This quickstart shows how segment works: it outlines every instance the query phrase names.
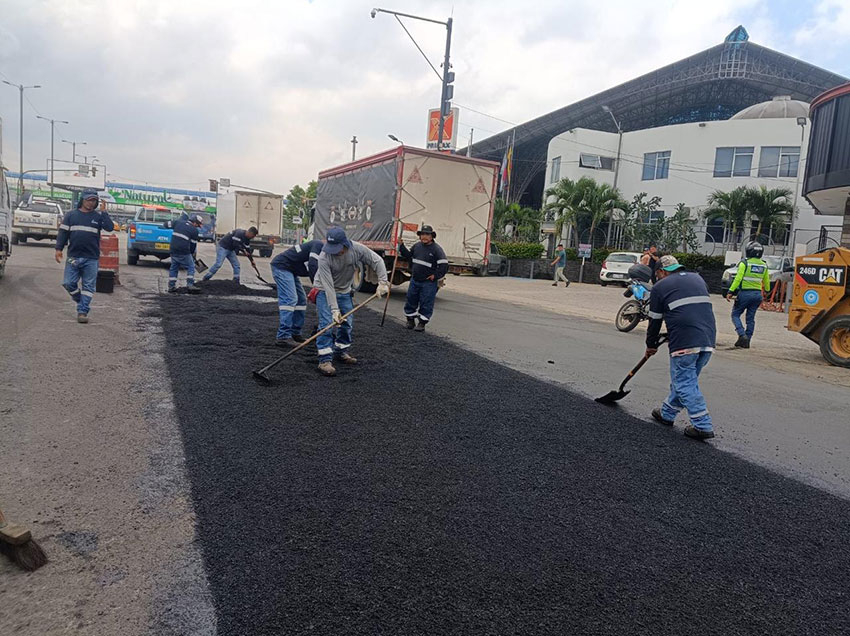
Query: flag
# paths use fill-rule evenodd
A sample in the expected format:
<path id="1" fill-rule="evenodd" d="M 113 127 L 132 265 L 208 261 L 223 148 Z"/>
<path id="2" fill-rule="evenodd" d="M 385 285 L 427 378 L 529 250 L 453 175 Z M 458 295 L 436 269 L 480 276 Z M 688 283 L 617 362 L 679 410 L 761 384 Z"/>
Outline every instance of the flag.
<path id="1" fill-rule="evenodd" d="M 506 193 L 510 185 L 510 181 L 512 168 L 513 142 L 511 142 L 507 148 L 503 158 L 500 170 L 501 174 L 500 187 L 499 189 L 502 194 Z"/>

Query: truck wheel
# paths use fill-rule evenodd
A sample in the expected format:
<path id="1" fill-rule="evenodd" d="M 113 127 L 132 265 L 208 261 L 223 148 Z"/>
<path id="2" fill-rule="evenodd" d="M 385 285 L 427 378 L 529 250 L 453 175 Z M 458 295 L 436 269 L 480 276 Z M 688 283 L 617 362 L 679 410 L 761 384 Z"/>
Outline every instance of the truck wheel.
<path id="1" fill-rule="evenodd" d="M 271 256 L 273 252 L 273 248 L 267 248 L 269 249 L 263 248 L 265 249 L 259 249 L 259 256 L 263 258 L 267 258 Z"/>
<path id="2" fill-rule="evenodd" d="M 24 244 L 27 242 L 28 236 L 26 235 L 20 235 L 19 238 L 19 242 L 23 244 Z"/>
<path id="3" fill-rule="evenodd" d="M 475 276 L 483 277 L 487 276 L 488 272 L 488 265 L 481 265 L 473 270 Z"/>
<path id="4" fill-rule="evenodd" d="M 139 255 L 137 251 L 128 249 L 127 252 L 127 265 L 137 265 L 138 263 Z"/>
<path id="5" fill-rule="evenodd" d="M 352 287 L 355 292 L 360 292 L 369 294 L 373 294 L 377 289 L 377 284 L 366 281 L 361 266 L 358 264 L 355 268 Z"/>
<path id="6" fill-rule="evenodd" d="M 17 234 L 12 234 L 11 241 L 12 245 L 15 245 L 19 244 L 19 239 Z"/>
<path id="7" fill-rule="evenodd" d="M 507 261 L 503 260 L 500 264 L 498 270 L 498 275 L 503 277 L 507 275 L 508 268 L 508 264 Z"/>
<path id="8" fill-rule="evenodd" d="M 821 352 L 825 360 L 835 366 L 850 368 L 850 316 L 840 316 L 829 321 L 822 331 L 819 344 Z"/>
<path id="9" fill-rule="evenodd" d="M 640 303 L 634 300 L 630 300 L 623 304 L 616 315 L 615 324 L 618 330 L 622 332 L 628 332 L 634 329 L 639 323 L 641 319 L 641 310 Z"/>

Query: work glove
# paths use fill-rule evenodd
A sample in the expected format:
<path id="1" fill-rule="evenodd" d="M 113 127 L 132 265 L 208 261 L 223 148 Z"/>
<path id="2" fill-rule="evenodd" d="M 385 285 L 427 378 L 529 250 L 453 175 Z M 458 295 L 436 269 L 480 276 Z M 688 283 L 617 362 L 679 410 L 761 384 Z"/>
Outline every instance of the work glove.
<path id="1" fill-rule="evenodd" d="M 390 288 L 390 284 L 386 281 L 381 281 L 378 285 L 377 291 L 379 298 L 389 294 Z"/>
<path id="2" fill-rule="evenodd" d="M 445 286 L 446 285 L 446 281 L 445 277 L 441 277 L 443 278 L 438 279 L 438 288 L 441 288 Z"/>
<path id="3" fill-rule="evenodd" d="M 345 322 L 339 309 L 332 309 L 332 319 L 334 323 L 338 325 L 341 325 Z"/>
<path id="4" fill-rule="evenodd" d="M 307 297 L 308 301 L 314 304 L 316 303 L 316 299 L 320 291 L 317 287 L 313 287 L 307 295 Z"/>

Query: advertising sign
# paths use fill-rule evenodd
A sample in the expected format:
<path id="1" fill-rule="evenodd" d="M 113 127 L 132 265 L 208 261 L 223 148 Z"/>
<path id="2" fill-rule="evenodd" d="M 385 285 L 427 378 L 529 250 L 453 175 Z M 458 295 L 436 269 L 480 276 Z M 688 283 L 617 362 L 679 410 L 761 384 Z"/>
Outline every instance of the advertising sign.
<path id="1" fill-rule="evenodd" d="M 456 150 L 457 144 L 459 112 L 459 108 L 453 108 L 444 121 L 443 150 Z M 440 108 L 429 110 L 426 143 L 427 150 L 437 150 L 437 145 L 439 134 Z"/>
<path id="2" fill-rule="evenodd" d="M 591 248 L 592 248 L 591 244 L 579 244 L 578 253 L 578 257 L 583 258 L 591 258 Z"/>
<path id="3" fill-rule="evenodd" d="M 396 197 L 397 157 L 382 163 L 363 167 L 358 170 L 318 179 L 315 221 L 315 234 L 317 238 L 324 237 L 329 226 L 343 227 L 349 239 L 361 242 L 376 242 L 389 243 L 392 239 Z"/>
<path id="4" fill-rule="evenodd" d="M 48 184 L 50 184 L 51 174 L 54 181 L 52 186 L 78 189 L 87 188 L 101 190 L 105 189 L 105 167 L 100 165 L 79 164 L 81 163 L 56 160 L 51 168 L 51 163 L 48 158 L 47 175 Z"/>

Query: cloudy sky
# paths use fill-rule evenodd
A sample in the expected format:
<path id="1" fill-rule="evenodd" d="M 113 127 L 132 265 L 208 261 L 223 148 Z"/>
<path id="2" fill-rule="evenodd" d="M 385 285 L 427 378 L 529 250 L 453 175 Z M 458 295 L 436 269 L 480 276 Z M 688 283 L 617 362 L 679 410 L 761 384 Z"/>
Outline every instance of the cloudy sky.
<path id="1" fill-rule="evenodd" d="M 207 178 L 230 177 L 234 183 L 281 192 L 315 177 L 319 170 L 349 160 L 352 134 L 359 138 L 358 157 L 390 147 L 389 133 L 412 145 L 424 145 L 428 107 L 437 106 L 441 84 L 392 16 L 369 17 L 373 3 L 354 0 L 3 0 L 0 21 L 0 79 L 44 87 L 30 92 L 24 106 L 25 168 L 42 168 L 50 152 L 49 124 L 36 119 L 36 113 L 71 122 L 57 127 L 57 158 L 70 159 L 71 147 L 58 139 L 86 141 L 77 153 L 96 155 L 107 164 L 110 178 L 191 188 L 205 186 Z M 461 108 L 460 138 L 467 139 L 472 126 L 477 141 L 509 126 L 557 108 L 721 42 L 734 27 L 743 23 L 753 41 L 850 77 L 850 3 L 846 0 L 738 0 L 634 2 L 630 0 L 456 0 L 388 0 L 387 8 L 454 21 L 452 66 L 457 75 L 455 101 Z M 3 161 L 18 167 L 18 92 L 0 84 L 0 116 L 4 121 Z M 408 28 L 436 66 L 441 61 L 445 32 L 440 26 L 408 21 Z"/>

